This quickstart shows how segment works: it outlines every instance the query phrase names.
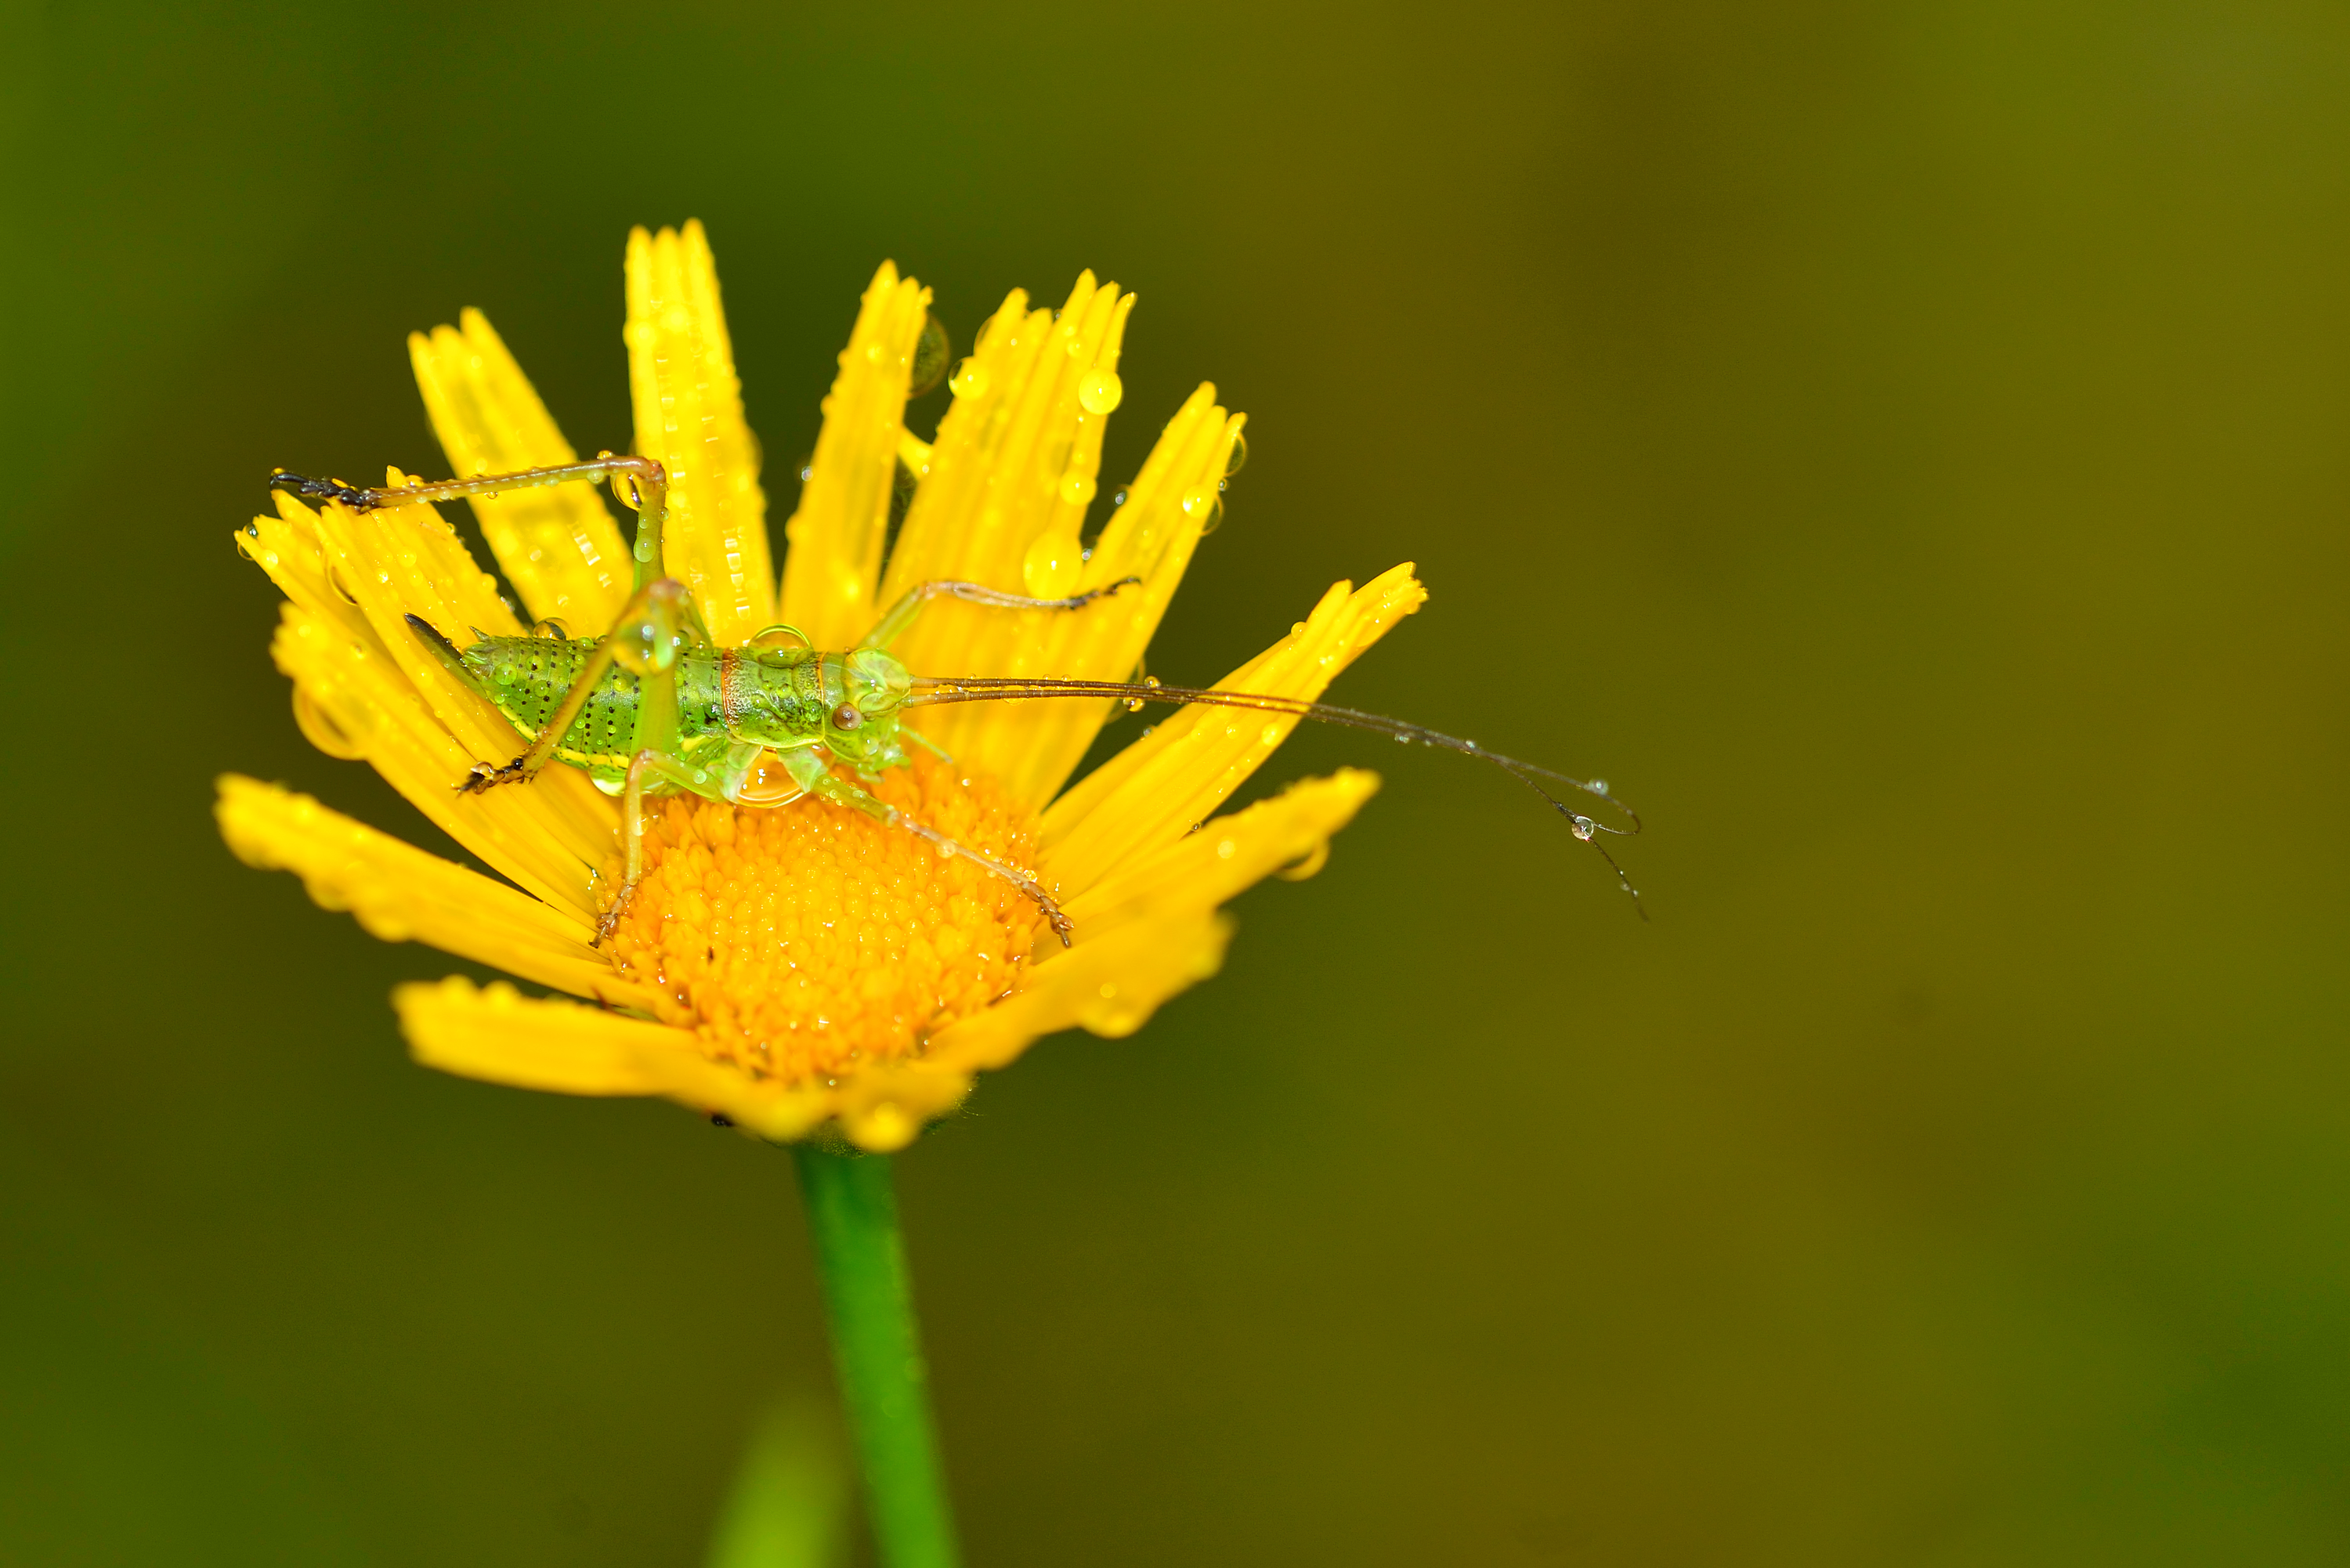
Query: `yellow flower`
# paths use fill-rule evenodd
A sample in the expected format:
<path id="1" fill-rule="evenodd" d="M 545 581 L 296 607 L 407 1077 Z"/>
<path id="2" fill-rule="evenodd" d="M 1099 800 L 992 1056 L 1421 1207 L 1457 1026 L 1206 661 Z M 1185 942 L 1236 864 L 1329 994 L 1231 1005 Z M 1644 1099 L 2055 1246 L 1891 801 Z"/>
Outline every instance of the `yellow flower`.
<path id="1" fill-rule="evenodd" d="M 973 703 L 922 710 L 909 720 L 952 760 L 887 772 L 876 793 L 972 846 L 1033 869 L 1074 922 L 1074 946 L 1038 940 L 1037 909 L 1008 883 L 864 815 L 806 799 L 765 810 L 679 796 L 648 805 L 645 877 L 607 944 L 593 940 L 620 865 L 619 808 L 581 772 L 556 764 L 531 783 L 471 794 L 454 789 L 476 763 L 505 763 L 523 748 L 512 726 L 409 633 L 403 617 L 504 637 L 527 629 L 448 524 L 428 505 L 311 509 L 285 494 L 237 538 L 288 597 L 273 649 L 305 734 L 330 755 L 367 761 L 503 882 L 414 848 L 282 788 L 224 777 L 218 813 L 227 842 L 251 865 L 295 871 L 322 907 L 348 909 L 377 937 L 423 941 L 586 1002 L 450 980 L 400 987 L 394 1001 L 416 1058 L 445 1071 L 528 1087 L 587 1095 L 660 1095 L 779 1139 L 833 1123 L 865 1148 L 894 1149 L 1039 1035 L 1075 1026 L 1119 1037 L 1219 963 L 1230 929 L 1218 906 L 1270 872 L 1311 870 L 1378 781 L 1348 769 L 1218 818 L 1212 814 L 1286 736 L 1289 716 L 1184 707 L 1069 790 L 1062 787 L 1115 706 L 1104 700 Z M 904 428 L 910 379 L 929 321 L 929 292 L 885 263 L 864 296 L 792 519 L 780 587 L 771 573 L 756 443 L 745 421 L 709 248 L 698 223 L 630 235 L 625 277 L 637 449 L 670 472 L 667 562 L 723 646 L 788 620 L 827 649 L 847 649 L 910 586 L 952 576 L 1046 597 L 1139 576 L 1139 586 L 1066 616 L 937 601 L 894 649 L 917 674 L 1125 679 L 1138 665 L 1236 465 L 1242 426 L 1204 384 L 1180 407 L 1089 550 L 1081 545 L 1132 297 L 1084 275 L 1058 312 L 1011 294 L 951 381 L 953 401 L 929 445 Z M 529 616 L 600 634 L 630 590 L 630 549 L 596 490 L 574 483 L 473 502 L 489 547 Z M 410 343 L 429 416 L 458 476 L 566 462 L 576 455 L 487 320 L 474 311 Z M 1425 595 L 1406 564 L 1358 589 L 1338 583 L 1283 640 L 1218 684 L 1308 700 Z M 885 563 L 892 497 L 909 474 L 916 486 Z"/>

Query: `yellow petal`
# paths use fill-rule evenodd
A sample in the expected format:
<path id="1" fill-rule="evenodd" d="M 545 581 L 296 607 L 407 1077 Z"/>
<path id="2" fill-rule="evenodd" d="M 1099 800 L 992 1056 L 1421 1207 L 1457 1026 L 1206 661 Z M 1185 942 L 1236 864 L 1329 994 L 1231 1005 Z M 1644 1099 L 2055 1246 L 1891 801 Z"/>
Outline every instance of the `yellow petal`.
<path id="1" fill-rule="evenodd" d="M 633 570 L 629 550 L 595 486 L 573 483 L 473 499 L 471 504 L 501 568 L 534 618 L 564 619 L 575 636 L 596 636 L 611 626 L 629 591 Z M 482 313 L 469 308 L 461 314 L 461 329 L 443 326 L 409 337 L 411 362 L 429 417 L 455 476 L 464 478 L 571 462 L 577 457 L 515 359 Z"/>
<path id="2" fill-rule="evenodd" d="M 338 506 L 318 514 L 281 494 L 278 517 L 259 517 L 236 541 L 280 585 L 291 601 L 273 649 L 280 668 L 295 680 L 306 731 L 333 755 L 363 757 L 433 822 L 485 862 L 534 894 L 588 918 L 595 908 L 588 873 L 614 852 L 618 811 L 573 769 L 550 767 L 533 784 L 503 787 L 484 794 L 460 794 L 455 787 L 475 763 L 508 761 L 522 749 L 520 738 L 494 709 L 450 679 L 403 622 L 397 590 L 363 567 L 355 551 L 384 547 L 394 556 L 432 541 L 431 532 L 415 523 L 364 541 L 350 535 L 354 516 Z M 389 647 L 378 628 L 387 627 L 396 640 Z"/>
<path id="3" fill-rule="evenodd" d="M 938 1068 L 966 1072 L 1004 1066 L 1039 1036 L 1077 1025 L 1107 1037 L 1122 1037 L 1139 1028 L 1166 999 L 1216 971 L 1230 937 L 1230 922 L 1210 912 L 1192 912 L 1161 919 L 1136 920 L 1067 950 L 1035 969 L 1016 992 L 985 1012 L 959 1020 L 938 1033 L 930 1042 L 929 1063 Z"/>
<path id="4" fill-rule="evenodd" d="M 670 476 L 665 545 L 667 570 L 691 588 L 713 638 L 723 646 L 740 645 L 775 619 L 775 580 L 769 556 L 756 441 L 745 421 L 713 264 L 702 224 L 691 221 L 682 231 L 631 232 L 627 254 L 628 316 L 625 337 L 629 350 L 637 452 L 662 462 Z"/>
<path id="5" fill-rule="evenodd" d="M 1128 500 L 1107 522 L 1082 574 L 1081 587 L 1104 587 L 1132 576 L 1143 580 L 1087 609 L 1057 618 L 1043 633 L 1008 653 L 983 649 L 980 661 L 1005 666 L 983 672 L 1123 680 L 1134 676 L 1206 530 L 1220 514 L 1222 479 L 1246 420 L 1215 404 L 1213 385 L 1202 384 L 1168 425 L 1137 478 L 1128 487 Z M 989 718 L 983 747 L 1017 798 L 1039 810 L 1061 788 L 1113 710 L 1108 701 L 1056 701 L 1018 704 Z"/>
<path id="6" fill-rule="evenodd" d="M 460 1075 L 526 1088 L 588 1096 L 663 1096 L 706 1114 L 720 1113 L 754 1132 L 774 1138 L 797 1137 L 814 1127 L 830 1111 L 833 1096 L 820 1088 L 787 1089 L 754 1080 L 705 1059 L 691 1032 L 564 1001 L 528 999 L 501 981 L 482 989 L 457 976 L 434 984 L 411 983 L 395 989 L 393 999 L 413 1055 L 422 1064 Z"/>
<path id="7" fill-rule="evenodd" d="M 1160 919 L 1212 909 L 1268 875 L 1298 864 L 1312 864 L 1326 850 L 1329 837 L 1346 826 L 1380 784 L 1377 774 L 1345 768 L 1327 777 L 1298 781 L 1279 794 L 1228 816 L 1218 818 L 1165 847 L 1117 868 L 1087 892 L 1065 902 L 1064 909 L 1075 925 L 1079 947 L 1138 919 Z M 1067 955 L 1047 953 L 1038 973 Z"/>
<path id="8" fill-rule="evenodd" d="M 913 354 L 929 315 L 931 293 L 885 262 L 869 286 L 829 395 L 823 400 L 823 424 L 797 508 L 786 526 L 788 547 L 783 581 L 781 618 L 806 632 L 820 649 L 847 649 L 871 627 L 890 505 L 895 492 Z"/>
<path id="9" fill-rule="evenodd" d="M 1214 811 L 1270 755 L 1298 721 L 1292 717 L 1191 703 L 1063 794 L 1040 818 L 1039 867 L 1072 900 L 1097 885 L 1119 866 L 1179 839 Z M 1348 583 L 1336 584 L 1290 637 L 1216 683 L 1220 689 L 1315 699 L 1334 677 L 1399 618 L 1415 611 L 1427 596 L 1406 562 L 1350 595 Z"/>
<path id="10" fill-rule="evenodd" d="M 922 1061 L 867 1071 L 843 1082 L 831 1097 L 829 1112 L 849 1141 L 871 1152 L 891 1152 L 911 1142 L 923 1125 L 960 1105 L 971 1087 L 971 1073 L 941 1062 Z"/>
<path id="11" fill-rule="evenodd" d="M 588 944 L 591 930 L 584 922 L 523 894 L 332 811 L 308 797 L 235 774 L 220 779 L 216 816 L 229 846 L 250 866 L 295 872 L 321 908 L 348 910 L 373 935 L 389 941 L 416 940 L 577 995 L 630 1006 L 646 1006 L 652 1000 Z"/>
<path id="12" fill-rule="evenodd" d="M 968 1090 L 972 1073 L 1006 1065 L 1042 1035 L 1076 1025 L 1110 1038 L 1134 1033 L 1168 998 L 1216 971 L 1232 930 L 1213 908 L 1270 872 L 1314 855 L 1378 787 L 1377 776 L 1346 769 L 1331 778 L 1305 781 L 1132 867 L 1069 908 L 1078 933 L 1075 948 L 1054 951 L 1025 974 L 1014 994 L 933 1034 L 921 1060 L 858 1075 L 842 1085 L 835 1112 L 847 1135 L 861 1147 L 886 1151 L 910 1141 L 923 1122 L 952 1107 Z"/>
<path id="13" fill-rule="evenodd" d="M 1122 680 L 1133 673 L 1218 503 L 1218 487 L 1243 421 L 1215 405 L 1213 387 L 1202 385 L 1170 423 L 1087 561 L 1077 550 L 1081 524 L 1097 503 L 1101 442 L 1114 400 L 1096 410 L 1087 403 L 1088 377 L 1115 377 L 1133 297 L 1085 274 L 1059 313 L 1026 309 L 1025 295 L 1014 290 L 982 336 L 930 454 L 930 470 L 911 504 L 879 602 L 884 607 L 921 581 L 958 577 L 1036 597 L 1056 597 L 1138 576 L 1143 581 L 1078 613 L 1010 612 L 954 602 L 935 602 L 895 649 L 916 672 L 933 676 L 1036 674 L 1075 679 Z M 1075 767 L 1111 708 L 1103 701 L 935 709 L 916 721 L 923 734 L 998 777 L 1025 806 L 1040 808 Z"/>
<path id="14" fill-rule="evenodd" d="M 436 983 L 412 982 L 397 987 L 392 997 L 413 1054 L 421 1063 L 452 1074 L 519 1086 L 582 1095 L 627 1096 L 665 1094 L 678 1076 L 671 1055 L 701 1064 L 691 1033 L 573 1002 L 528 999 L 504 981 L 480 988 L 454 975 Z"/>

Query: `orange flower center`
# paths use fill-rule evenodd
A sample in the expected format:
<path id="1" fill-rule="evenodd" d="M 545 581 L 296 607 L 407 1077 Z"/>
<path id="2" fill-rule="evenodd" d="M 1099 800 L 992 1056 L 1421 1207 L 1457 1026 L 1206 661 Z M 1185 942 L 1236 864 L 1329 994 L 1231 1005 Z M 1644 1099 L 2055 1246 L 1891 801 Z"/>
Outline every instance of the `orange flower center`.
<path id="1" fill-rule="evenodd" d="M 661 1021 L 695 1031 L 712 1056 L 764 1078 L 836 1080 L 859 1064 L 918 1055 L 930 1032 L 1007 993 L 1041 924 L 1036 906 L 1005 880 L 855 810 L 807 799 L 766 810 L 679 795 L 647 804 L 642 880 L 607 945 L 618 965 L 655 990 Z M 910 769 L 890 769 L 867 787 L 889 805 L 964 845 L 1015 865 L 1030 866 L 1032 824 L 987 777 L 920 753 Z"/>

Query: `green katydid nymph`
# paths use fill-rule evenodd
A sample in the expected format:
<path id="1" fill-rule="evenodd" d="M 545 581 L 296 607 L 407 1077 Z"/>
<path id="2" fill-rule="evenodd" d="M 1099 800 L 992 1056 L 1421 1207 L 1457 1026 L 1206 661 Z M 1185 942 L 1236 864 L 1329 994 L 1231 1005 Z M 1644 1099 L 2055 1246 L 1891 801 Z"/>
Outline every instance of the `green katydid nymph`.
<path id="1" fill-rule="evenodd" d="M 1028 871 L 953 840 L 836 773 L 839 763 L 862 779 L 907 763 L 906 742 L 938 750 L 900 719 L 907 710 L 946 703 L 1066 698 L 1243 708 L 1334 723 L 1481 758 L 1520 778 L 1568 819 L 1577 839 L 1638 832 L 1640 820 L 1599 781 L 1584 781 L 1483 749 L 1473 742 L 1375 714 L 1284 696 L 1143 682 L 913 675 L 889 650 L 929 602 L 942 596 L 996 608 L 1076 613 L 1140 580 L 1130 577 L 1064 598 L 1034 598 L 961 580 L 923 582 L 904 594 L 849 650 L 822 650 L 792 626 L 770 626 L 739 649 L 715 646 L 682 583 L 666 575 L 661 545 L 668 475 L 654 459 L 606 454 L 590 461 L 469 479 L 370 490 L 280 471 L 271 487 L 367 512 L 384 505 L 454 500 L 567 483 L 607 483 L 638 517 L 633 591 L 613 626 L 598 638 L 577 637 L 547 621 L 525 637 L 484 636 L 462 648 L 443 629 L 411 614 L 409 627 L 456 679 L 499 709 L 530 744 L 504 766 L 479 765 L 455 787 L 473 793 L 530 779 L 552 761 L 585 770 L 601 789 L 623 796 L 624 883 L 602 917 L 598 940 L 609 935 L 643 874 L 643 797 L 682 792 L 750 806 L 776 806 L 806 795 L 868 815 L 1006 879 L 1036 903 L 1065 946 L 1073 929 L 1049 891 Z M 1628 826 L 1609 826 L 1573 808 L 1546 784 L 1602 800 Z M 779 758 L 791 784 L 777 790 L 761 763 L 770 752 Z M 1600 850 L 1625 892 L 1639 899 L 1619 866 Z"/>

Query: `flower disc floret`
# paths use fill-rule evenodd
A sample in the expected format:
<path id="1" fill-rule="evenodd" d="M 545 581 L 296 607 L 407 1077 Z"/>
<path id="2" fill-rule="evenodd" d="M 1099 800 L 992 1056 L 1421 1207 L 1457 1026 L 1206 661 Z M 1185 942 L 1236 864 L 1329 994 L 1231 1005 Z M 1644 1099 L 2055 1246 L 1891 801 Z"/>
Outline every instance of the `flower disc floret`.
<path id="1" fill-rule="evenodd" d="M 623 973 L 645 987 L 662 1023 L 691 1031 L 711 1060 L 789 1085 L 836 1079 L 861 1066 L 920 1057 L 931 1033 L 1008 995 L 1037 938 L 1038 907 L 1010 883 L 878 819 L 807 798 L 772 810 L 675 796 L 648 810 L 645 875 L 605 944 Z M 867 782 L 882 801 L 965 845 L 1012 864 L 1033 857 L 1033 823 L 988 779 L 925 755 Z"/>

